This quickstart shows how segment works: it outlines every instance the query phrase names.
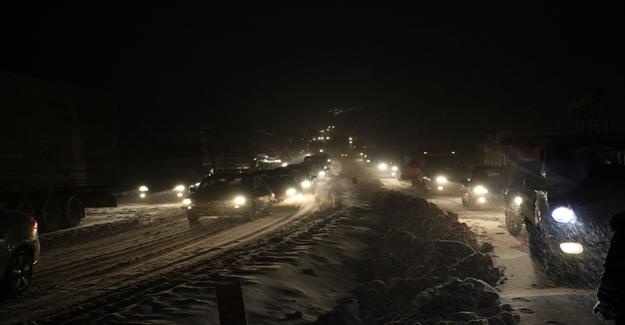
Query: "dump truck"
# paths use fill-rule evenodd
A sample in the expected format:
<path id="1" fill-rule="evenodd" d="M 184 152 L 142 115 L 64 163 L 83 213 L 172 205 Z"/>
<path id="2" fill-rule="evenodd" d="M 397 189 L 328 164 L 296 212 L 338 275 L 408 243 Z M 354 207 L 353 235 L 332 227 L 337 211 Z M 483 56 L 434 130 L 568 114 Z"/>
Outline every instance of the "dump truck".
<path id="1" fill-rule="evenodd" d="M 85 214 L 85 207 L 116 206 L 116 201 L 111 192 L 115 188 L 118 172 L 117 107 L 114 98 L 100 92 L 76 87 L 60 82 L 46 81 L 24 76 L 1 73 L 0 78 L 0 104 L 2 108 L 2 124 L 0 131 L 0 208 L 19 210 L 30 214 L 36 218 L 42 231 L 50 231 L 78 225 Z"/>

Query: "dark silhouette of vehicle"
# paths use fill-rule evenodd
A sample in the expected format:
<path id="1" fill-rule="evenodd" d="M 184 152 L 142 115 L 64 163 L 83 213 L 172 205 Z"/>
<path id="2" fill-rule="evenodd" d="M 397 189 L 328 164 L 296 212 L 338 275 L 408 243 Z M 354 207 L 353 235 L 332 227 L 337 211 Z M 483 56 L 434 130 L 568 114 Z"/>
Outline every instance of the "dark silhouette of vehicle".
<path id="1" fill-rule="evenodd" d="M 44 232 L 78 225 L 85 214 L 85 207 L 116 206 L 116 198 L 110 193 L 117 185 L 118 163 L 116 103 L 111 97 L 99 92 L 83 89 L 60 83 L 7 74 L 0 74 L 0 103 L 9 114 L 3 114 L 3 126 L 0 130 L 0 144 L 3 148 L 0 157 L 0 200 L 6 201 L 9 208 L 24 212 L 35 217 Z"/>
<path id="2" fill-rule="evenodd" d="M 215 216 L 238 215 L 252 218 L 259 215 L 268 213 L 274 200 L 275 195 L 262 177 L 255 173 L 237 174 L 212 175 L 205 178 L 182 203 L 187 212 L 190 223 L 194 224 L 198 223 L 199 218 L 203 216 Z"/>
<path id="3" fill-rule="evenodd" d="M 506 179 L 508 168 L 503 166 L 478 166 L 473 168 L 470 178 L 463 180 L 461 187 L 461 197 L 463 206 L 473 208 L 491 208 L 501 203 L 502 195 Z"/>
<path id="4" fill-rule="evenodd" d="M 534 192 L 533 196 L 534 202 L 521 208 L 521 213 L 509 215 L 518 218 L 515 223 L 525 222 L 531 254 L 541 262 L 553 279 L 570 280 L 596 280 L 601 271 L 601 264 L 607 250 L 610 233 L 608 226 L 609 217 L 625 209 L 625 141 L 612 139 L 572 137 L 555 138 L 547 144 L 543 152 L 537 177 L 525 179 L 525 189 L 521 188 L 519 192 L 526 191 L 525 199 L 533 199 L 530 190 Z M 517 200 L 515 195 L 510 189 L 506 200 Z M 518 200 L 522 205 L 527 202 Z"/>
<path id="5" fill-rule="evenodd" d="M 310 155 L 305 157 L 304 159 L 304 163 L 307 164 L 314 166 L 315 168 L 319 170 L 323 170 L 328 166 L 329 162 L 329 157 L 327 154 L 323 153 L 322 154 Z"/>
<path id="6" fill-rule="evenodd" d="M 509 233 L 514 236 L 519 236 L 523 230 L 525 224 L 526 216 L 531 216 L 535 213 L 534 205 L 536 198 L 535 188 L 539 181 L 540 175 L 540 161 L 524 161 L 511 168 L 508 174 L 506 186 L 503 197 L 506 226 Z"/>
<path id="7" fill-rule="evenodd" d="M 295 185 L 298 192 L 305 193 L 309 193 L 314 191 L 315 182 L 314 181 L 318 176 L 313 173 L 317 170 L 309 163 L 303 163 L 301 164 L 296 164 L 285 167 L 285 169 L 291 173 L 296 183 Z"/>
<path id="8" fill-rule="evenodd" d="M 275 200 L 282 201 L 301 193 L 300 188 L 301 185 L 291 171 L 286 168 L 278 168 L 271 170 L 265 170 L 256 172 L 263 179 L 274 194 Z"/>
<path id="9" fill-rule="evenodd" d="M 411 181 L 413 187 L 418 187 L 421 181 L 422 171 L 422 166 L 420 162 L 416 159 L 412 159 L 401 168 L 400 173 L 400 178 Z"/>
<path id="10" fill-rule="evenodd" d="M 27 290 L 31 283 L 33 268 L 39 258 L 40 246 L 38 235 L 38 225 L 36 220 L 31 216 L 22 212 L 0 208 L 0 295 L 11 297 L 16 297 L 21 295 Z"/>
<path id="11" fill-rule="evenodd" d="M 458 169 L 454 164 L 446 164 L 442 163 L 440 164 L 431 164 L 426 167 L 421 178 L 421 185 L 424 192 L 432 194 L 448 194 L 458 195 L 460 188 L 460 182 L 462 178 Z"/>

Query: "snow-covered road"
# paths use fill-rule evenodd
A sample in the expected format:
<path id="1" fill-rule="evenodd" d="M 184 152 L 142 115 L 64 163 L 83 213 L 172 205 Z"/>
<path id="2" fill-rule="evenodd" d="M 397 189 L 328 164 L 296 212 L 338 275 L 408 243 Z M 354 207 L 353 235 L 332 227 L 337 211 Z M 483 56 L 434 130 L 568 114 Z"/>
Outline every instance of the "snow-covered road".
<path id="1" fill-rule="evenodd" d="M 84 323 L 96 320 L 107 322 L 116 322 L 148 321 L 152 311 L 158 309 L 159 321 L 206 322 L 210 317 L 210 302 L 197 300 L 180 302 L 175 296 L 168 304 L 156 306 L 148 298 L 156 296 L 162 299 L 162 293 L 185 284 L 198 276 L 204 277 L 204 292 L 209 292 L 213 285 L 207 281 L 206 276 L 223 274 L 242 267 L 238 261 L 248 260 L 260 253 L 289 239 L 314 236 L 331 220 L 341 198 L 337 196 L 327 201 L 329 185 L 318 193 L 319 200 L 311 199 L 297 206 L 281 207 L 267 216 L 251 220 L 236 217 L 204 218 L 200 227 L 190 227 L 180 205 L 162 205 L 122 206 L 118 208 L 91 210 L 81 226 L 73 229 L 42 235 L 42 254 L 35 271 L 33 285 L 27 295 L 19 299 L 0 302 L 0 323 L 63 323 L 67 322 Z"/>
<path id="2" fill-rule="evenodd" d="M 596 298 L 594 290 L 557 287 L 545 274 L 542 268 L 531 259 L 526 239 L 512 237 L 505 228 L 505 217 L 502 211 L 496 209 L 490 210 L 471 210 L 462 206 L 460 197 L 446 196 L 432 196 L 427 199 L 442 209 L 456 213 L 461 221 L 467 223 L 473 231 L 477 233 L 479 240 L 492 243 L 495 247 L 493 256 L 496 264 L 504 267 L 507 280 L 498 288 L 505 303 L 509 303 L 521 313 L 521 324 L 608 324 L 596 318 L 591 312 Z M 392 179 L 381 179 L 385 188 L 413 195 L 417 195 L 409 183 Z"/>

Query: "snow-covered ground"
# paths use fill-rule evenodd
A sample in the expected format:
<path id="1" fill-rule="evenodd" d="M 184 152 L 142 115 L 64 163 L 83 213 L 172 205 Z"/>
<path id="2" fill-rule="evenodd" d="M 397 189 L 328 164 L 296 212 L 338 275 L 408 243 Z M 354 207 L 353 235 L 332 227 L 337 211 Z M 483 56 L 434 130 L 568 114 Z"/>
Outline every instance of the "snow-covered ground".
<path id="1" fill-rule="evenodd" d="M 332 283 L 322 280 L 328 278 L 318 275 L 339 273 L 337 256 L 356 248 L 337 248 L 337 239 L 324 239 L 344 214 L 344 209 L 351 205 L 347 180 L 337 180 L 318 188 L 317 199 L 308 199 L 295 205 L 278 207 L 270 215 L 252 220 L 236 217 L 202 218 L 200 227 L 191 227 L 179 205 L 125 205 L 112 209 L 93 209 L 79 227 L 42 235 L 42 255 L 36 267 L 32 289 L 21 299 L 0 301 L 0 323 L 36 322 L 41 323 L 88 323 L 94 321 L 106 323 L 192 323 L 217 324 L 214 281 L 221 276 L 237 276 L 244 279 L 246 303 L 252 323 L 263 324 L 280 321 L 287 310 L 301 310 L 302 317 L 293 321 L 310 320 L 331 307 L 339 297 L 351 288 L 347 275 Z M 269 269 L 277 271 L 266 274 Z M 297 263 L 292 262 L 297 254 Z"/>
<path id="2" fill-rule="evenodd" d="M 480 239 L 491 243 L 495 246 L 494 251 L 495 262 L 505 268 L 506 281 L 498 287 L 501 292 L 503 302 L 510 304 L 522 314 L 521 324 L 606 324 L 609 322 L 601 321 L 592 314 L 592 309 L 596 300 L 596 292 L 593 290 L 558 287 L 546 276 L 542 268 L 531 259 L 526 240 L 513 237 L 507 231 L 505 227 L 505 217 L 502 211 L 496 210 L 471 210 L 462 206 L 460 197 L 444 196 L 433 196 L 427 199 L 442 209 L 456 213 L 461 221 L 467 223 L 472 230 L 477 233 Z M 417 195 L 408 183 L 394 179 L 381 179 L 385 188 L 413 195 Z"/>

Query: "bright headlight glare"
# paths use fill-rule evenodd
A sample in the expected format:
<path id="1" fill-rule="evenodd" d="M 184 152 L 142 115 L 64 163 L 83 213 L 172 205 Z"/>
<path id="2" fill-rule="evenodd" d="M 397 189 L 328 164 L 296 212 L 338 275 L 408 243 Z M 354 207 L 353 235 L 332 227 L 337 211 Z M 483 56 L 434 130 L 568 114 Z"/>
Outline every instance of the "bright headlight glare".
<path id="1" fill-rule="evenodd" d="M 552 211 L 551 215 L 553 219 L 560 223 L 575 223 L 576 219 L 576 216 L 573 210 L 567 207 L 558 207 Z"/>
<path id="2" fill-rule="evenodd" d="M 436 183 L 439 184 L 446 184 L 448 181 L 447 177 L 443 176 L 437 176 L 435 179 Z"/>
<path id="3" fill-rule="evenodd" d="M 520 206 L 523 202 L 523 198 L 519 196 L 515 196 L 513 200 L 516 205 Z"/>
<path id="4" fill-rule="evenodd" d="M 288 188 L 286 191 L 286 195 L 290 197 L 293 196 L 297 194 L 297 190 L 294 188 Z"/>
<path id="5" fill-rule="evenodd" d="M 236 196 L 233 201 L 234 204 L 240 206 L 245 204 L 246 202 L 246 198 L 244 196 L 240 195 L 238 196 Z"/>
<path id="6" fill-rule="evenodd" d="M 487 194 L 488 193 L 488 189 L 485 187 L 481 185 L 478 185 L 473 188 L 473 193 L 479 195 Z"/>
<path id="7" fill-rule="evenodd" d="M 174 191 L 179 192 L 183 192 L 185 190 L 185 186 L 183 185 L 178 185 L 174 187 Z"/>
<path id="8" fill-rule="evenodd" d="M 563 252 L 567 254 L 579 254 L 583 253 L 584 249 L 582 244 L 575 242 L 564 242 L 560 244 L 560 247 Z"/>
<path id="9" fill-rule="evenodd" d="M 326 172 L 322 170 L 323 171 L 319 171 L 318 174 L 319 177 L 325 177 L 327 173 Z"/>
<path id="10" fill-rule="evenodd" d="M 392 165 L 391 170 L 395 172 L 398 171 L 398 167 L 397 166 L 393 166 Z"/>
<path id="11" fill-rule="evenodd" d="M 140 193 L 140 198 L 145 198 L 146 196 L 146 194 L 144 193 Z"/>
<path id="12" fill-rule="evenodd" d="M 149 190 L 149 188 L 147 186 L 143 185 L 139 187 L 139 191 L 142 192 L 148 192 Z"/>
<path id="13" fill-rule="evenodd" d="M 388 165 L 385 163 L 380 163 L 379 165 L 378 163 L 378 168 L 380 171 L 384 171 L 388 169 Z"/>
<path id="14" fill-rule="evenodd" d="M 182 204 L 185 205 L 191 205 L 192 201 L 190 200 L 192 199 L 187 198 L 183 199 Z"/>
<path id="15" fill-rule="evenodd" d="M 308 189 L 312 186 L 312 182 L 308 180 L 305 180 L 301 182 L 301 187 L 304 189 Z"/>

